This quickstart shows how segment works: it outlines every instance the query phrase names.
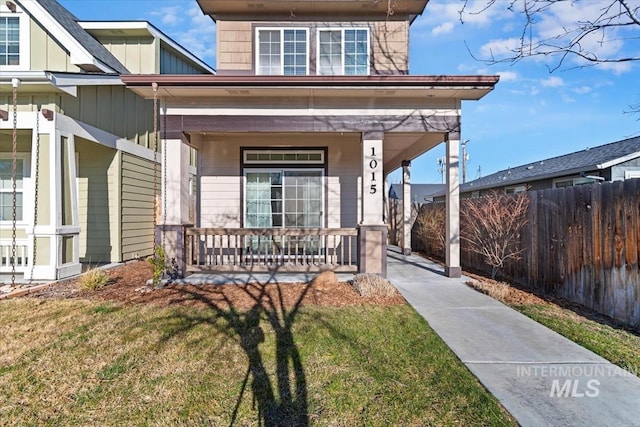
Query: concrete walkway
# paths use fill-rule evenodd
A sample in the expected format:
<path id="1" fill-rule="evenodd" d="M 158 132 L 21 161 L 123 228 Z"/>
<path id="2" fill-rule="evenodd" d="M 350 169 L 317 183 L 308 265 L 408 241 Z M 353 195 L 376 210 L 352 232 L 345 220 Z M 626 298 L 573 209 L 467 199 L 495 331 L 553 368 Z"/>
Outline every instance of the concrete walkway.
<path id="1" fill-rule="evenodd" d="M 398 249 L 391 248 L 388 253 L 388 278 L 468 368 L 517 420 L 523 426 L 640 426 L 640 379 L 633 375 L 499 302 L 470 288 L 464 284 L 469 278 L 451 279 L 445 277 L 441 266 L 417 256 L 402 256 Z"/>

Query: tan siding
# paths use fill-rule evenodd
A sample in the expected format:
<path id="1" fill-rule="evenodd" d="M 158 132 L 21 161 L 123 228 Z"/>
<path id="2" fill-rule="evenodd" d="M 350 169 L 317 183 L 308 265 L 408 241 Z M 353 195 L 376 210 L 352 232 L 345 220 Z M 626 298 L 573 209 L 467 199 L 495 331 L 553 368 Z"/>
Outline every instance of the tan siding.
<path id="1" fill-rule="evenodd" d="M 217 70 L 250 70 L 253 68 L 252 63 L 252 27 L 251 22 L 225 21 L 218 21 L 216 27 L 217 37 L 216 41 L 217 45 Z"/>
<path id="2" fill-rule="evenodd" d="M 371 56 L 371 74 L 403 74 L 408 72 L 409 23 L 405 21 L 378 21 L 368 23 L 364 22 L 354 23 L 353 26 L 360 27 L 368 25 L 370 29 Z M 254 25 L 277 26 L 279 23 L 272 23 L 240 21 L 217 21 L 217 69 L 224 72 L 233 70 L 244 71 L 253 70 L 254 50 L 253 30 Z M 310 64 L 314 64 L 316 52 L 316 32 L 318 28 L 351 26 L 351 23 L 339 22 L 335 24 L 324 21 L 322 22 L 313 22 L 295 23 L 296 27 L 309 27 L 310 53 Z M 281 23 L 283 27 L 295 25 L 290 23 Z"/>
<path id="3" fill-rule="evenodd" d="M 153 187 L 154 179 L 154 169 L 153 162 L 136 157 L 126 153 L 122 153 L 121 211 L 120 216 L 122 233 L 121 244 L 123 262 L 134 258 L 152 255 L 153 247 L 153 231 L 154 197 Z M 161 179 L 158 166 L 157 184 L 159 185 Z"/>
<path id="4" fill-rule="evenodd" d="M 117 172 L 117 152 L 113 150 L 92 142 L 76 137 L 76 150 L 78 154 L 78 192 L 79 218 L 81 231 L 79 245 L 81 262 L 92 263 L 119 261 L 118 239 L 119 235 L 118 192 L 116 176 Z"/>
<path id="5" fill-rule="evenodd" d="M 64 48 L 59 45 L 37 22 L 31 19 L 30 26 L 30 68 L 35 71 L 42 70 L 68 72 L 81 72 L 80 68 L 71 64 L 69 55 Z"/>
<path id="6" fill-rule="evenodd" d="M 292 146 L 297 147 L 328 147 L 328 174 L 326 180 L 326 198 L 327 226 L 332 227 L 355 227 L 357 223 L 357 180 L 360 173 L 360 138 L 358 134 L 346 135 L 279 135 L 223 136 L 203 141 L 199 152 L 201 160 L 200 202 L 201 206 L 201 227 L 240 227 L 243 215 L 240 147 Z"/>
<path id="7" fill-rule="evenodd" d="M 408 73 L 409 23 L 404 21 L 384 21 L 372 23 L 371 38 L 372 66 L 372 74 Z"/>

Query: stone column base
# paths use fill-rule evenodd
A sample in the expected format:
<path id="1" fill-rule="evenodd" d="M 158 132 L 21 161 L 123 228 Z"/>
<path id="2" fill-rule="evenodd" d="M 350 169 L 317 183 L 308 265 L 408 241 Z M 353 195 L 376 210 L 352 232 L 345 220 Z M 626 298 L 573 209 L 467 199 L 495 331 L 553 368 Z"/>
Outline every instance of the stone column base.
<path id="1" fill-rule="evenodd" d="M 388 230 L 387 225 L 359 225 L 359 267 L 360 273 L 371 274 L 376 274 L 386 278 L 387 272 L 387 240 Z"/>
<path id="2" fill-rule="evenodd" d="M 404 248 L 403 251 L 403 255 L 407 256 L 412 254 L 412 252 L 411 248 Z"/>
<path id="3" fill-rule="evenodd" d="M 444 269 L 445 276 L 449 277 L 450 278 L 459 278 L 462 276 L 462 272 L 461 267 L 455 267 L 445 266 L 445 271 Z"/>
<path id="4" fill-rule="evenodd" d="M 165 253 L 167 262 L 170 263 L 172 259 L 175 259 L 178 265 L 178 269 L 181 276 L 184 275 L 186 265 L 184 257 L 185 252 L 184 229 L 193 225 L 185 224 L 165 224 L 156 226 L 155 235 L 157 246 L 163 246 Z"/>

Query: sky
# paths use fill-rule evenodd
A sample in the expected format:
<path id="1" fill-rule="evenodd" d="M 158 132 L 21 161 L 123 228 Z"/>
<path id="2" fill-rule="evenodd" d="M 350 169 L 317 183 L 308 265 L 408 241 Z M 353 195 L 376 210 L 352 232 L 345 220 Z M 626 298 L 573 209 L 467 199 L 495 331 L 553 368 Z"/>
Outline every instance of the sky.
<path id="1" fill-rule="evenodd" d="M 465 101 L 462 107 L 462 140 L 468 140 L 467 181 L 504 169 L 640 135 L 640 113 L 630 113 L 631 105 L 640 104 L 640 61 L 634 61 L 588 66 L 577 57 L 568 57 L 557 70 L 559 59 L 554 56 L 529 58 L 513 63 L 508 62 L 488 63 L 480 59 L 505 57 L 523 30 L 522 15 L 508 11 L 509 0 L 497 0 L 493 6 L 481 13 L 488 0 L 470 0 L 465 14 L 460 18 L 461 0 L 431 0 L 422 15 L 415 20 L 410 31 L 410 75 L 500 75 L 500 81 L 492 92 L 479 101 Z M 57 0 L 81 20 L 146 20 L 215 68 L 215 24 L 209 17 L 203 16 L 195 0 Z M 601 13 L 610 0 L 582 0 L 563 2 L 540 17 L 531 35 L 535 41 L 558 34 L 579 20 L 588 20 Z M 618 57 L 629 56 L 640 57 L 640 24 L 618 30 L 603 38 L 596 36 L 583 40 L 583 45 L 600 56 Z M 445 146 L 441 144 L 412 162 L 411 179 L 413 183 L 441 183 L 442 179 L 438 159 L 444 156 Z M 390 175 L 390 183 L 400 182 L 401 174 L 397 171 Z M 634 7 L 640 7 L 640 0 L 627 0 Z"/>

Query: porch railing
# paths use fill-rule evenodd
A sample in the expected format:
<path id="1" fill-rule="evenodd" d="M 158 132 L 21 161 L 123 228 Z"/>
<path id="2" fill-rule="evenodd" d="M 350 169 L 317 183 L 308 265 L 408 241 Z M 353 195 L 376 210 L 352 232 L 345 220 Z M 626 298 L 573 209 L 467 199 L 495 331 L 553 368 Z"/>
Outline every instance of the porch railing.
<path id="1" fill-rule="evenodd" d="M 358 233 L 357 229 L 339 228 L 334 229 L 320 228 L 289 229 L 277 228 L 243 229 L 229 228 L 186 228 L 185 233 L 185 267 L 187 273 L 204 272 L 268 272 L 272 271 L 285 272 L 314 272 L 328 270 L 339 272 L 358 272 Z"/>
<path id="2" fill-rule="evenodd" d="M 24 273 L 29 264 L 29 247 L 26 239 L 20 239 L 16 241 L 16 251 L 15 268 L 16 272 Z M 0 273 L 10 273 L 12 270 L 13 253 L 12 248 L 12 242 L 3 240 L 0 243 Z"/>

